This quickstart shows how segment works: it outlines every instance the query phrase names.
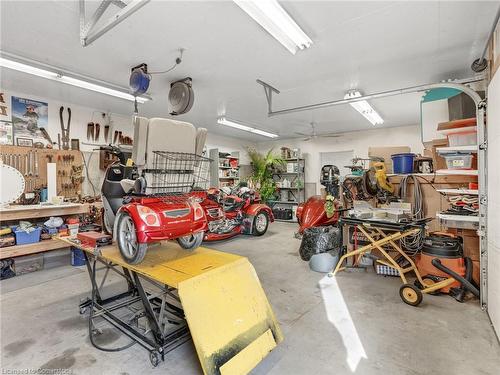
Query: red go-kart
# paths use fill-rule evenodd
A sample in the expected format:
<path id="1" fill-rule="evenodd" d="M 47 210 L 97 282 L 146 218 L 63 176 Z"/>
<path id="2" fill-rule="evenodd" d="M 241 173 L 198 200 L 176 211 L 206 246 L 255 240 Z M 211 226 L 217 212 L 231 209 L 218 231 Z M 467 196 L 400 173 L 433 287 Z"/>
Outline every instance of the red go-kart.
<path id="1" fill-rule="evenodd" d="M 252 190 L 247 187 L 240 187 L 233 191 L 224 192 L 223 189 L 212 188 L 205 192 L 197 193 L 201 199 L 200 206 L 203 207 L 208 224 L 208 228 L 204 235 L 204 241 L 213 241 L 225 239 L 241 234 L 245 234 L 259 236 L 265 234 L 270 223 L 274 221 L 274 217 L 270 208 L 261 202 L 259 193 Z"/>
<path id="2" fill-rule="evenodd" d="M 129 264 L 138 264 L 143 260 L 149 244 L 165 240 L 174 239 L 185 249 L 194 249 L 200 245 L 203 240 L 204 232 L 208 229 L 204 211 L 200 204 L 188 194 L 177 196 L 131 196 L 128 202 L 121 206 L 117 215 L 116 224 L 116 235 L 121 254 Z"/>

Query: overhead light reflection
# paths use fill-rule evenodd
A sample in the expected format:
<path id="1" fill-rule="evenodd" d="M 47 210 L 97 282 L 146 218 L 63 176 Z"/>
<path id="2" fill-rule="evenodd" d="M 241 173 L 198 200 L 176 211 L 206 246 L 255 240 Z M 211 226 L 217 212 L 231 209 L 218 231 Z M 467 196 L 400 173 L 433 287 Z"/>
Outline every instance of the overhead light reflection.
<path id="1" fill-rule="evenodd" d="M 328 320 L 333 324 L 341 336 L 345 348 L 347 352 L 347 357 L 346 361 L 351 372 L 355 372 L 361 360 L 368 358 L 348 309 L 335 277 L 325 277 L 319 281 L 319 285 Z"/>

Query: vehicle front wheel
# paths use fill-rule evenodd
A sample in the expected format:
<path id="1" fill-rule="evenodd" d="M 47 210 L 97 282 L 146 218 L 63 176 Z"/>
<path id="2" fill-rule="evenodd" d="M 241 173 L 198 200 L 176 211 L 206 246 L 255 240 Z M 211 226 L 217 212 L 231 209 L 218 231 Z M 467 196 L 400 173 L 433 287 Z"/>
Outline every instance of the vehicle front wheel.
<path id="1" fill-rule="evenodd" d="M 268 214 L 264 211 L 259 211 L 255 217 L 254 219 L 253 228 L 253 235 L 257 236 L 261 236 L 266 233 L 269 223 L 269 218 Z"/>
<path id="2" fill-rule="evenodd" d="M 178 238 L 177 241 L 182 248 L 188 250 L 193 250 L 200 246 L 203 240 L 204 236 L 204 232 L 198 232 L 193 234 L 192 234 Z"/>
<path id="3" fill-rule="evenodd" d="M 117 227 L 117 236 L 118 247 L 123 258 L 128 264 L 139 264 L 145 257 L 148 245 L 147 243 L 138 243 L 137 238 L 135 225 L 129 214 L 125 213 L 121 213 L 117 219 L 118 220 Z"/>

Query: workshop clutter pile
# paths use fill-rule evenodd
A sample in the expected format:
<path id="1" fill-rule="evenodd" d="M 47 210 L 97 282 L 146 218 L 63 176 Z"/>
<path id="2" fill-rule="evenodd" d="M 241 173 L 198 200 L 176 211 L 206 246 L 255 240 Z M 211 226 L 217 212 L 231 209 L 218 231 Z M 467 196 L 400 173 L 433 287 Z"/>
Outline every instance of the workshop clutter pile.
<path id="1" fill-rule="evenodd" d="M 437 148 L 432 156 L 414 154 L 406 147 L 389 147 L 371 150 L 369 158 L 354 158 L 348 167 L 352 172 L 342 177 L 335 166 L 323 166 L 319 181 L 324 187 L 321 196 L 312 197 L 297 208 L 297 217 L 300 226 L 297 236 L 303 238 L 298 252 L 302 260 L 308 261 L 311 269 L 332 276 L 345 269 L 373 269 L 379 275 L 400 277 L 403 284 L 400 289 L 400 296 L 405 303 L 415 306 L 420 304 L 424 294 L 445 293 L 461 302 L 471 297 L 479 297 L 479 238 L 475 230 L 475 224 L 460 223 L 460 216 L 477 216 L 479 207 L 476 181 L 455 176 L 453 181 L 434 173 L 434 162 L 440 155 Z M 446 222 L 435 220 L 434 214 L 441 213 L 449 215 L 454 220 Z M 381 152 L 385 157 L 374 155 L 374 151 Z M 415 282 L 410 282 L 409 276 L 416 277 Z M 390 162 L 385 162 L 388 155 Z M 388 170 L 395 173 L 389 175 Z"/>
<path id="2" fill-rule="evenodd" d="M 99 210 L 95 207 L 91 206 L 89 214 L 77 216 L 71 216 L 64 219 L 60 217 L 51 217 L 46 221 L 36 222 L 21 220 L 16 223 L 5 225 L 0 228 L 0 248 L 8 248 L 12 246 L 28 245 L 51 240 L 55 237 L 66 237 L 75 236 L 80 232 L 86 232 L 94 230 L 101 230 L 100 225 L 95 224 L 98 218 Z M 43 257 L 39 256 L 32 256 L 32 258 L 25 259 L 21 258 L 7 258 L 2 260 L 1 276 L 0 279 L 11 277 L 17 275 L 35 271 L 43 268 Z M 35 261 L 29 262 L 30 259 Z M 19 266 L 15 267 L 18 262 Z"/>
<path id="3" fill-rule="evenodd" d="M 456 215 L 473 216 L 477 216 L 479 211 L 479 201 L 478 196 L 464 194 L 462 195 L 449 196 L 448 200 L 450 204 L 450 208 L 442 212 Z"/>

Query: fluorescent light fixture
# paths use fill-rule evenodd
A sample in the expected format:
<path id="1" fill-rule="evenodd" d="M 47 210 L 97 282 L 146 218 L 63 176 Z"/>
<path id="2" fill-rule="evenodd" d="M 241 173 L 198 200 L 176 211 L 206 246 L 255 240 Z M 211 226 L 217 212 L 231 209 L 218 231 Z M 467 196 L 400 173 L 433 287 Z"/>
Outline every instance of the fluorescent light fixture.
<path id="1" fill-rule="evenodd" d="M 362 100 L 358 101 L 349 103 L 354 109 L 360 113 L 369 121 L 374 125 L 384 124 L 384 120 L 381 117 L 366 100 Z M 358 98 L 362 96 L 359 91 L 350 91 L 345 95 L 344 99 L 349 99 Z"/>
<path id="2" fill-rule="evenodd" d="M 224 117 L 222 117 L 217 120 L 218 124 L 234 128 L 252 133 L 260 135 L 271 138 L 277 138 L 278 136 L 279 135 L 268 132 L 252 127 L 230 120 Z"/>
<path id="3" fill-rule="evenodd" d="M 282 7 L 276 0 L 233 0 L 237 5 L 258 23 L 293 54 L 300 50 L 310 47 L 313 43 L 312 41 Z"/>
<path id="4" fill-rule="evenodd" d="M 44 64 L 38 64 L 43 67 L 38 67 L 33 64 L 22 62 L 7 58 L 2 56 L 0 59 L 0 66 L 6 68 L 22 72 L 66 84 L 78 87 L 127 100 L 134 101 L 134 96 L 126 92 L 124 88 L 117 89 L 109 87 L 114 85 L 108 84 L 105 86 L 90 81 L 101 82 L 94 79 L 88 78 L 87 80 L 78 78 L 75 77 L 83 77 L 77 74 L 72 74 Z M 137 102 L 142 104 L 151 99 L 147 97 L 137 97 Z"/>

